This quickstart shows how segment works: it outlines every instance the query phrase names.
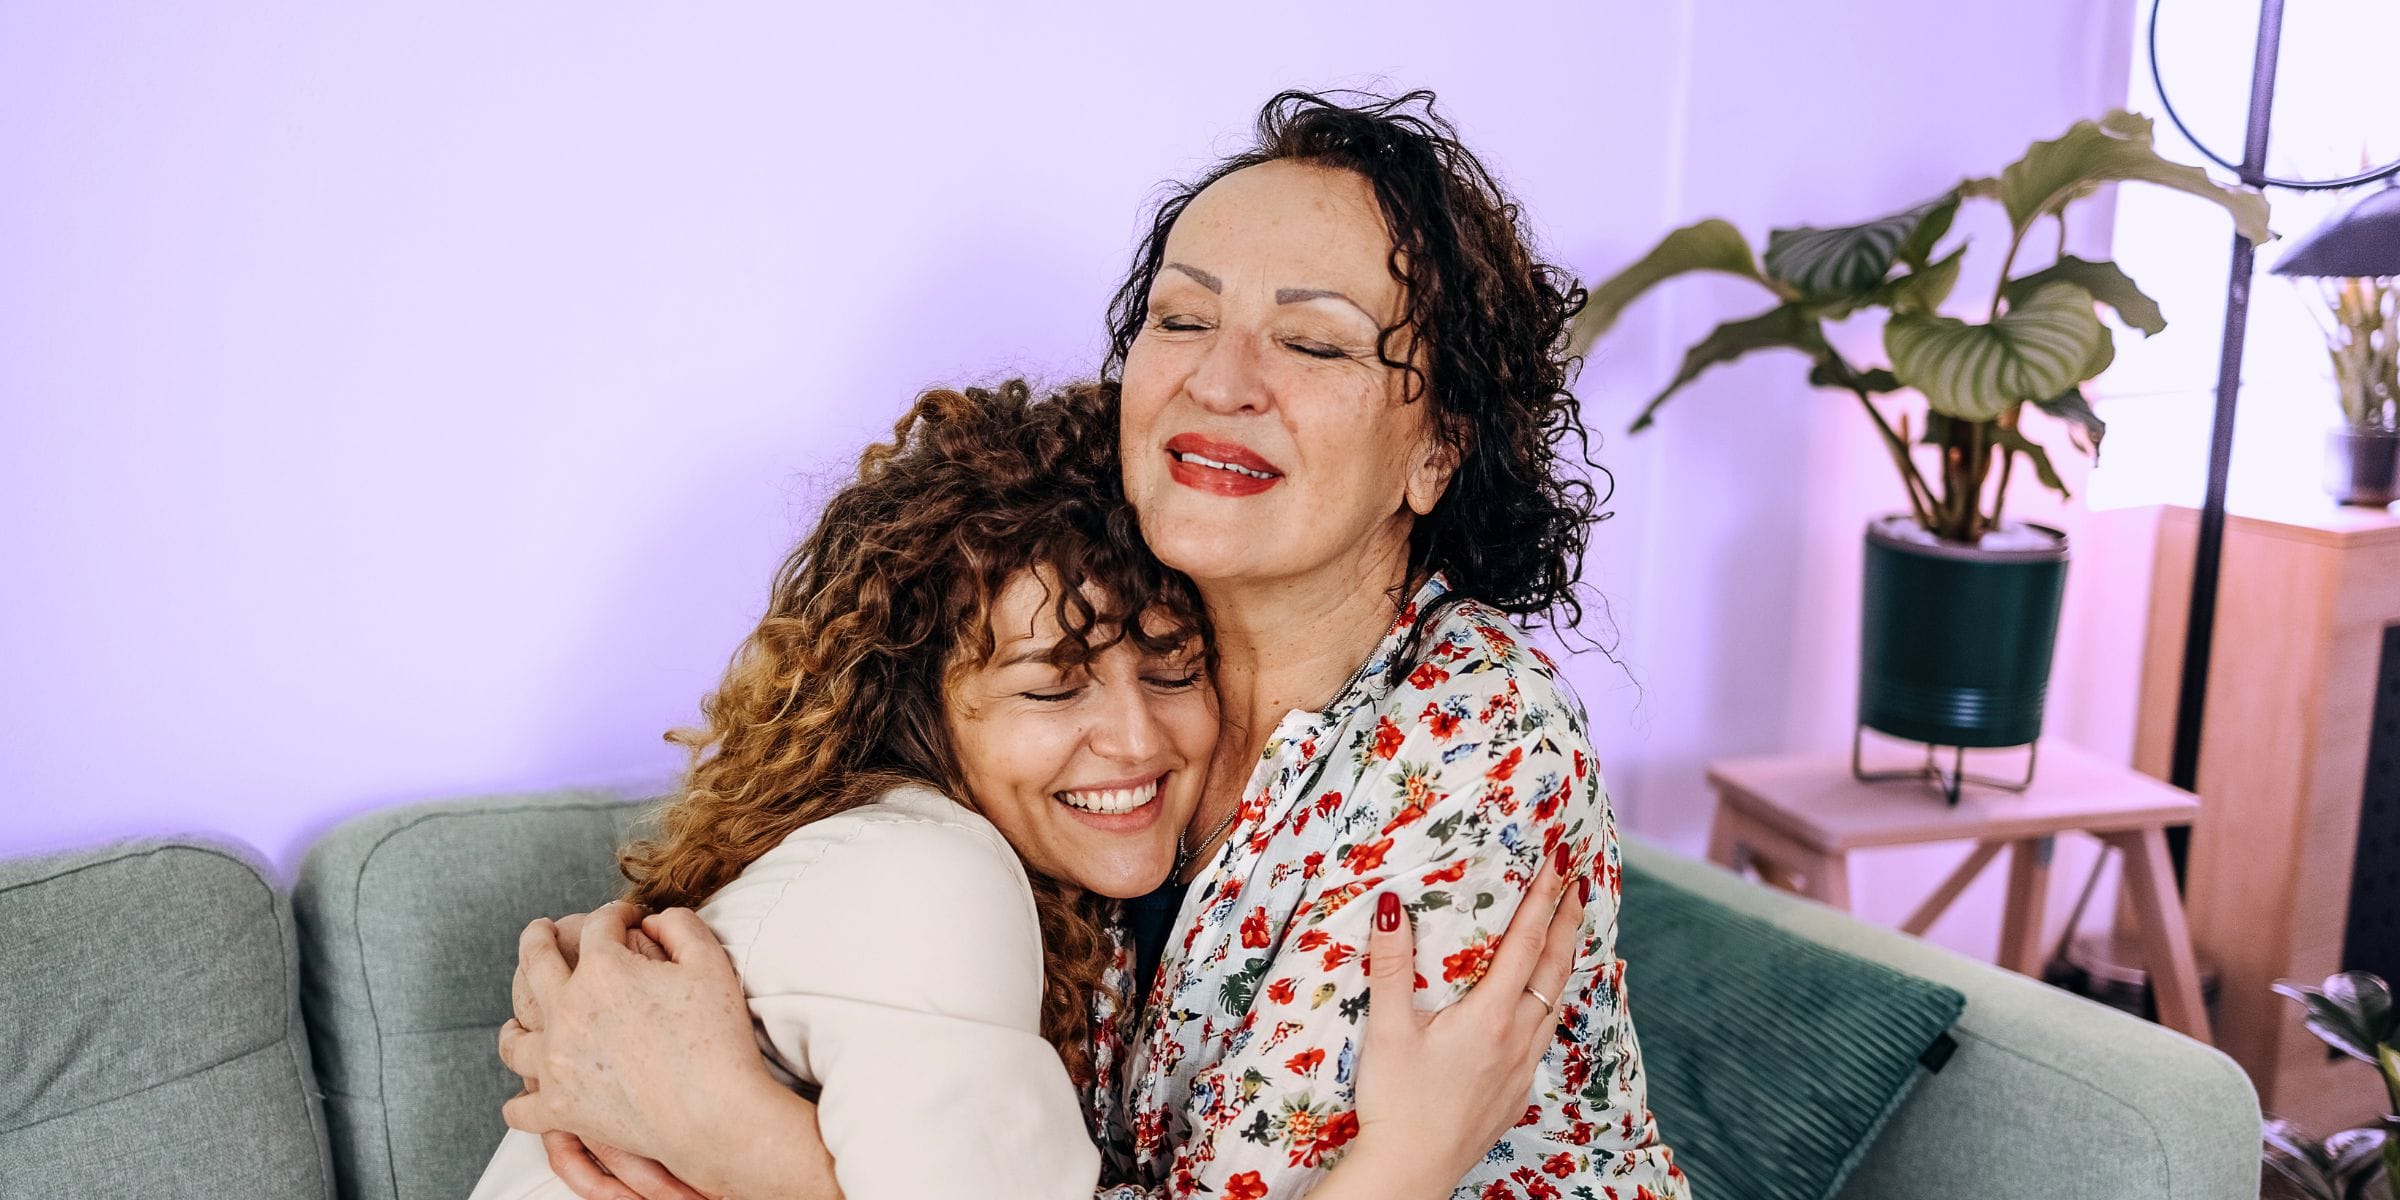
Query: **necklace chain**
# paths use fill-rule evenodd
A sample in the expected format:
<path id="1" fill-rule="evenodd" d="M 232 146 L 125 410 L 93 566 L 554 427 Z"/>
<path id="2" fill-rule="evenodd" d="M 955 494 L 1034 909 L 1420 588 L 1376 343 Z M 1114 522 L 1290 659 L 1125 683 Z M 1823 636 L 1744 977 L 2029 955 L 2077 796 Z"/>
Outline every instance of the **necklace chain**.
<path id="1" fill-rule="evenodd" d="M 1175 875 L 1179 878 L 1190 862 L 1192 853 L 1207 849 L 1228 829 L 1241 810 L 1239 800 L 1221 821 L 1194 847 L 1187 849 L 1185 833 L 1178 833 L 1175 867 Z"/>
<path id="2" fill-rule="evenodd" d="M 1187 846 L 1185 831 L 1178 831 L 1173 876 L 1179 880 L 1190 863 L 1193 855 L 1207 850 L 1227 831 L 1241 811 L 1242 806 L 1237 797 L 1236 805 L 1195 845 Z M 1330 716 L 1334 707 L 1362 681 L 1381 656 L 1372 653 L 1350 676 L 1336 692 L 1333 700 L 1320 712 L 1320 716 Z"/>

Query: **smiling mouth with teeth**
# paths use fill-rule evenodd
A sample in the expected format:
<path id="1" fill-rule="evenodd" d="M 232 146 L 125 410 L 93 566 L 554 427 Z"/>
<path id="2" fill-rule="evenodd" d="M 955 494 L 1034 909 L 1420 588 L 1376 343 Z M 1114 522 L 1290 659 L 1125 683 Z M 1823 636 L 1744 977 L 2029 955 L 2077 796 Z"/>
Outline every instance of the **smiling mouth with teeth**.
<path id="1" fill-rule="evenodd" d="M 1120 814 L 1134 811 L 1156 799 L 1159 793 L 1161 781 L 1155 779 L 1145 784 L 1129 788 L 1060 792 L 1055 794 L 1055 798 L 1071 807 L 1102 814 Z"/>
<path id="2" fill-rule="evenodd" d="M 1180 462 L 1239 474 L 1258 479 L 1273 479 L 1279 477 L 1269 472 L 1255 470 L 1215 460 L 1191 452 L 1181 452 L 1174 455 Z"/>

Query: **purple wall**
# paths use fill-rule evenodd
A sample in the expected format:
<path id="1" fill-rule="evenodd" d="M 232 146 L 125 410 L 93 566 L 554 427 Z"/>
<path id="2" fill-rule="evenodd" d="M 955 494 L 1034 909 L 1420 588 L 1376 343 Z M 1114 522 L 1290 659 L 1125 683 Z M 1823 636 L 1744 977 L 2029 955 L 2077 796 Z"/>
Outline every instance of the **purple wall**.
<path id="1" fill-rule="evenodd" d="M 1234 145 L 1257 102 L 1284 85 L 1430 85 L 1525 202 L 1556 255 L 1591 275 L 1621 265 L 1671 224 L 1717 211 L 1743 222 L 1841 220 L 1900 206 L 2124 96 L 2123 6 L 2042 0 L 1991 10 L 1863 0 L 1836 9 L 1753 0 L 1596 4 L 1554 0 L 1474 14 L 1454 2 L 1381 4 L 1372 18 L 1272 3 L 1211 8 L 950 6 L 800 15 L 787 6 L 464 5 L 0 6 L 0 497 L 0 854 L 164 829 L 229 832 L 288 862 L 323 825 L 374 805 L 501 788 L 657 780 L 677 764 L 657 735 L 693 715 L 823 486 L 921 385 L 1027 371 L 1063 379 L 1094 362 L 1102 306 L 1154 184 Z M 1889 496 L 1862 433 L 1779 363 L 1712 378 L 1650 437 L 1619 434 L 1633 402 L 1730 300 L 1696 285 L 1638 313 L 1585 380 L 1619 492 L 1591 565 L 1642 691 L 1596 654 L 1576 665 L 1628 826 L 1695 839 L 1701 758 L 1824 738 L 1810 720 L 1849 697 L 1839 599 L 1803 614 L 1787 599 Z"/>

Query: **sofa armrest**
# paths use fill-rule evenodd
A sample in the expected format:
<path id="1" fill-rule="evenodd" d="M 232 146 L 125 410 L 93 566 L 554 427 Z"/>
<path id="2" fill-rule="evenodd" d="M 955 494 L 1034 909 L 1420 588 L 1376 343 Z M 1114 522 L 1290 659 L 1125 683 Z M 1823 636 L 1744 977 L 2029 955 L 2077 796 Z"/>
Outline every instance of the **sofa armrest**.
<path id="1" fill-rule="evenodd" d="M 1769 889 L 1713 866 L 1626 836 L 1626 862 L 1685 890 L 1840 951 L 1955 988 L 1968 998 L 1953 1034 L 1960 1047 L 1940 1072 L 1925 1080 L 1888 1123 L 1840 1193 L 1845 1200 L 1906 1196 L 1923 1200 L 2019 1200 L 2031 1196 L 2105 1196 L 2117 1200 L 2253 1200 L 2259 1194 L 2260 1110 L 2253 1084 L 2230 1057 L 2160 1026 L 1815 903 Z M 1636 996 L 1637 1005 L 1673 1002 L 1670 997 Z"/>

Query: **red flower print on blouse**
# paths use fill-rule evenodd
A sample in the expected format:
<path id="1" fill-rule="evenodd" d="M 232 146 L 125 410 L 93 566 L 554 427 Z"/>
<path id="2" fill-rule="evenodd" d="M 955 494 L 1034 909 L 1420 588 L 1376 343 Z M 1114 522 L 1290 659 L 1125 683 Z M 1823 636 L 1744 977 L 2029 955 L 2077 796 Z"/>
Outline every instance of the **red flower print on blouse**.
<path id="1" fill-rule="evenodd" d="M 1516 769 L 1523 759 L 1524 753 L 1522 747 L 1512 747 L 1504 757 L 1486 770 L 1486 778 L 1495 782 L 1506 781 L 1512 777 Z"/>
<path id="2" fill-rule="evenodd" d="M 1595 892 L 1576 946 L 1577 971 L 1520 1123 L 1457 1184 L 1459 1196 L 1609 1200 L 1688 1200 L 1688 1192 L 1650 1117 L 1615 945 L 1617 840 L 1606 791 L 1578 701 L 1502 613 L 1469 599 L 1446 608 L 1437 626 L 1419 632 L 1404 613 L 1352 684 L 1323 711 L 1290 713 L 1267 744 L 1245 789 L 1238 840 L 1193 894 L 1196 917 L 1160 968 L 1159 993 L 1136 1027 L 1114 1007 L 1107 1011 L 1111 1036 L 1127 1036 L 1115 1085 L 1092 1088 L 1094 1125 L 1105 1132 L 1107 1200 L 1258 1200 L 1301 1193 L 1358 1138 L 1353 1084 L 1334 1064 L 1355 1062 L 1370 987 L 1365 952 L 1377 893 L 1396 891 L 1415 918 L 1414 984 L 1437 1006 L 1458 1001 L 1488 970 L 1515 903 L 1544 863 L 1567 857 Z M 1401 657 L 1418 633 L 1429 650 Z M 1438 577 L 1419 599 L 1446 594 Z"/>
<path id="3" fill-rule="evenodd" d="M 1264 908 L 1253 908 L 1244 918 L 1240 927 L 1241 943 L 1246 948 L 1265 948 L 1269 943 L 1267 928 L 1267 916 Z"/>
<path id="4" fill-rule="evenodd" d="M 1445 982 L 1473 982 L 1481 979 L 1489 965 L 1495 949 L 1497 937 L 1487 937 L 1476 941 L 1443 959 Z"/>
<path id="5" fill-rule="evenodd" d="M 1438 741 L 1446 741 L 1454 737 L 1463 722 L 1463 717 L 1442 711 L 1437 705 L 1428 704 L 1420 718 Z"/>
<path id="6" fill-rule="evenodd" d="M 1534 1200 L 1559 1200 L 1561 1194 L 1554 1185 L 1528 1167 L 1518 1167 L 1509 1176 L 1523 1188 L 1524 1195 Z"/>
<path id="7" fill-rule="evenodd" d="M 1554 818 L 1567 802 L 1570 795 L 1570 785 L 1562 780 L 1559 786 L 1544 795 L 1535 806 L 1534 815 L 1537 820 L 1548 821 Z"/>
<path id="8" fill-rule="evenodd" d="M 1292 1153 L 1292 1165 L 1298 1167 L 1315 1167 L 1321 1163 L 1324 1154 L 1345 1145 L 1356 1137 L 1360 1125 L 1355 1111 L 1346 1111 L 1324 1121 L 1303 1144 L 1295 1147 Z"/>
<path id="9" fill-rule="evenodd" d="M 1374 870 L 1381 866 L 1385 856 L 1393 846 L 1394 838 L 1385 837 L 1375 842 L 1356 846 L 1345 856 L 1344 864 L 1346 869 L 1355 873 L 1362 873 Z"/>
<path id="10" fill-rule="evenodd" d="M 1422 883 L 1429 884 L 1459 882 L 1464 876 L 1470 860 L 1463 857 L 1444 868 L 1422 875 Z"/>

